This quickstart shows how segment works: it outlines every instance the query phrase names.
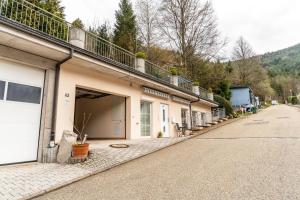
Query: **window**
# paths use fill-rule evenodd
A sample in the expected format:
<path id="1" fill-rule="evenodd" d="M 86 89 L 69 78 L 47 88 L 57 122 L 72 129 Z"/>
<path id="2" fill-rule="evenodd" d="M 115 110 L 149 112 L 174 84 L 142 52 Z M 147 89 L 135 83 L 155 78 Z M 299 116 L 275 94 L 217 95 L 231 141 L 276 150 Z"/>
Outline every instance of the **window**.
<path id="1" fill-rule="evenodd" d="M 6 100 L 11 101 L 24 102 L 29 103 L 40 104 L 41 94 L 42 89 L 40 87 L 36 87 L 32 86 L 9 82 L 8 84 L 7 95 Z"/>
<path id="2" fill-rule="evenodd" d="M 187 119 L 188 115 L 187 112 L 189 111 L 186 109 L 181 109 L 181 114 L 182 126 L 187 126 L 188 122 L 188 117 Z"/>
<path id="3" fill-rule="evenodd" d="M 141 101 L 141 136 L 150 136 L 151 132 L 151 102 Z"/>
<path id="4" fill-rule="evenodd" d="M 4 99 L 5 85 L 5 81 L 1 81 L 0 79 L 0 100 L 3 100 Z"/>

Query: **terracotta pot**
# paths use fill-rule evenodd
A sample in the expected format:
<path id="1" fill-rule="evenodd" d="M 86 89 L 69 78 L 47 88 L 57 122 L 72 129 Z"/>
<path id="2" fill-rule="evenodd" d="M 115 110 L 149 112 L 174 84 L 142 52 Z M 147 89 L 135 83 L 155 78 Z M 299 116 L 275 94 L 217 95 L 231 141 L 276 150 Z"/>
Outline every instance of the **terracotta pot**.
<path id="1" fill-rule="evenodd" d="M 86 157 L 88 156 L 89 148 L 89 144 L 87 143 L 83 144 L 75 144 L 71 147 L 73 147 L 72 150 L 72 157 Z"/>

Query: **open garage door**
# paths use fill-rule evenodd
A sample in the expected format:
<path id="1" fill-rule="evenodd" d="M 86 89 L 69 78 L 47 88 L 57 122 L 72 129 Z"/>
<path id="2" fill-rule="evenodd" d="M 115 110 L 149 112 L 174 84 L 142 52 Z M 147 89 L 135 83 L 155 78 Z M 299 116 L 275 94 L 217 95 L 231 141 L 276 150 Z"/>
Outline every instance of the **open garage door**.
<path id="1" fill-rule="evenodd" d="M 45 71 L 15 63 L 3 60 L 0 60 L 0 136 L 1 140 L 0 151 L 0 164 L 6 164 L 33 161 L 37 161 L 38 141 L 39 139 L 41 112 L 43 87 L 44 83 L 44 75 Z"/>
<path id="2" fill-rule="evenodd" d="M 76 97 L 75 118 L 74 120 L 76 128 L 80 130 L 82 126 L 82 123 L 84 112 L 87 116 L 91 114 L 91 117 L 85 130 L 85 133 L 88 134 L 88 139 L 126 139 L 126 133 L 126 99 L 127 98 L 100 92 L 77 88 L 76 91 Z"/>

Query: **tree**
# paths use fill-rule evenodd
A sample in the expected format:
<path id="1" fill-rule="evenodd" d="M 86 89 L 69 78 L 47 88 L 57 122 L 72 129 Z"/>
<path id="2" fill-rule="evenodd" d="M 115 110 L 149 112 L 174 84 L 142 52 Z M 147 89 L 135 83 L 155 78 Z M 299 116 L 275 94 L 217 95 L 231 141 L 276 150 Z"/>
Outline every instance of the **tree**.
<path id="1" fill-rule="evenodd" d="M 264 97 L 273 95 L 273 91 L 270 84 L 270 80 L 268 76 L 267 71 L 263 68 L 261 63 L 259 57 L 255 55 L 255 53 L 250 45 L 244 38 L 240 37 L 236 43 L 235 47 L 233 49 L 233 55 L 232 57 L 234 61 L 232 65 L 233 72 L 231 74 L 231 79 L 233 84 L 240 85 L 245 85 L 250 86 L 253 90 L 255 95 L 259 96 L 262 100 L 266 98 Z"/>
<path id="2" fill-rule="evenodd" d="M 61 4 L 61 0 L 38 0 L 40 1 L 35 0 L 31 0 L 33 3 L 34 4 L 38 6 L 55 15 L 63 19 L 65 18 L 64 9 L 63 5 L 62 7 Z"/>
<path id="3" fill-rule="evenodd" d="M 210 2 L 200 3 L 200 0 L 163 0 L 162 5 L 160 11 L 160 17 L 159 21 L 161 22 L 160 27 L 163 35 L 165 35 L 173 47 L 177 50 L 180 55 L 181 61 L 181 65 L 188 66 L 188 60 L 196 54 L 202 58 L 208 57 L 213 55 L 219 45 L 219 34 L 217 27 L 216 19 L 214 15 L 214 11 Z"/>
<path id="4" fill-rule="evenodd" d="M 99 37 L 100 37 L 108 41 L 110 40 L 111 36 L 110 30 L 110 26 L 109 22 L 104 22 L 103 24 L 97 25 L 99 24 L 94 24 L 94 25 L 89 27 L 89 32 L 91 32 L 98 36 Z"/>
<path id="5" fill-rule="evenodd" d="M 142 43 L 145 45 L 146 49 L 146 54 L 149 55 L 150 47 L 155 44 L 154 43 L 157 39 L 157 27 L 158 29 L 157 21 L 158 7 L 154 4 L 153 0 L 138 0 L 136 4 L 136 12 L 138 28 L 138 35 Z"/>
<path id="6" fill-rule="evenodd" d="M 134 13 L 132 7 L 132 5 L 129 0 L 121 0 L 119 4 L 119 10 L 117 10 L 115 14 L 116 20 L 114 28 L 114 36 L 113 40 L 115 44 L 129 51 L 134 52 L 136 51 L 137 41 L 137 34 L 136 21 Z"/>

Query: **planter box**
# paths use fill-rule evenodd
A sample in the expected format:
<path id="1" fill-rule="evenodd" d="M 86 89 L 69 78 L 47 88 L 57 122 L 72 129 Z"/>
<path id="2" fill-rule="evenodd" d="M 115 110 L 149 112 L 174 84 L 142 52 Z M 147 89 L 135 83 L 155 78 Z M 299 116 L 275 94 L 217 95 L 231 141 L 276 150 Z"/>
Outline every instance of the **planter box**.
<path id="1" fill-rule="evenodd" d="M 199 86 L 192 86 L 192 89 L 193 93 L 198 94 L 196 95 L 200 95 L 200 93 Z"/>
<path id="2" fill-rule="evenodd" d="M 145 60 L 142 58 L 136 58 L 136 69 L 141 72 L 145 73 Z"/>
<path id="3" fill-rule="evenodd" d="M 178 76 L 176 75 L 172 75 L 171 78 L 171 84 L 174 84 L 172 85 L 178 86 Z"/>
<path id="4" fill-rule="evenodd" d="M 207 93 L 207 95 L 208 99 L 213 101 L 214 100 L 213 93 Z"/>
<path id="5" fill-rule="evenodd" d="M 84 49 L 85 45 L 85 31 L 81 29 L 75 28 L 70 28 L 70 35 L 69 42 L 73 45 Z"/>

